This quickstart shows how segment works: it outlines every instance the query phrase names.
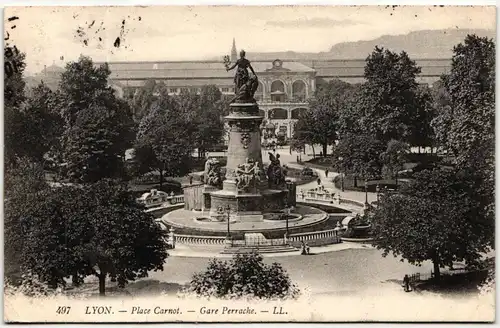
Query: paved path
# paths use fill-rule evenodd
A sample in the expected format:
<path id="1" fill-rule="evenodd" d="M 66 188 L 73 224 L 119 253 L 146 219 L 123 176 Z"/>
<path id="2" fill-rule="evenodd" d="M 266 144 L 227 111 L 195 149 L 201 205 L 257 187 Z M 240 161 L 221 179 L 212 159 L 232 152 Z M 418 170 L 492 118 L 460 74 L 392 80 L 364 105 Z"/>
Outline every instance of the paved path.
<path id="1" fill-rule="evenodd" d="M 221 254 L 225 246 L 188 245 L 182 244 L 177 244 L 175 249 L 168 251 L 169 256 L 178 257 L 212 258 L 232 258 L 233 254 Z M 311 247 L 311 255 L 340 251 L 351 249 L 373 249 L 372 245 L 349 242 L 343 242 L 341 243 L 315 247 Z M 290 252 L 264 253 L 260 254 L 264 257 L 273 257 L 300 256 L 302 251 L 298 250 L 296 251 Z"/>
<path id="2" fill-rule="evenodd" d="M 359 201 L 364 203 L 366 199 L 365 192 L 351 191 L 346 190 L 343 192 L 339 189 L 335 187 L 333 180 L 340 173 L 330 172 L 329 173 L 327 178 L 324 170 L 321 169 L 311 168 L 317 173 L 326 189 L 332 191 L 336 194 L 338 194 L 343 198 Z M 301 169 L 307 166 L 307 164 L 299 165 L 296 161 L 298 153 L 294 152 L 290 156 L 289 147 L 286 146 L 281 149 L 277 149 L 276 153 L 280 155 L 281 164 L 286 164 L 289 168 Z M 297 191 L 316 188 L 318 185 L 316 181 L 313 181 L 297 187 Z M 376 201 L 376 193 L 372 193 L 368 192 L 368 201 L 371 202 Z M 263 149 L 263 162 L 268 163 L 268 155 L 269 151 Z M 303 162 L 312 158 L 312 156 L 301 154 Z"/>

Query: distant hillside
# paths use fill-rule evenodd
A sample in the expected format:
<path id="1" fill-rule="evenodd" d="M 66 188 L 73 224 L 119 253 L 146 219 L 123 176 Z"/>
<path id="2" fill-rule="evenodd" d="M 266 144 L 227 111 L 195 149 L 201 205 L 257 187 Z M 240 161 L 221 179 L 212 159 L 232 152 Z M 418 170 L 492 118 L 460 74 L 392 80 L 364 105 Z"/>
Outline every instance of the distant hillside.
<path id="1" fill-rule="evenodd" d="M 348 42 L 339 43 L 331 47 L 330 51 L 317 53 L 306 53 L 289 51 L 283 52 L 256 53 L 248 52 L 247 56 L 250 60 L 257 61 L 262 61 L 273 60 L 277 58 L 284 60 L 303 60 L 326 59 L 364 59 L 372 52 L 375 46 L 381 46 L 397 52 L 404 50 L 414 59 L 425 58 L 451 58 L 453 47 L 464 40 L 467 34 L 474 34 L 495 39 L 495 30 L 467 29 L 447 29 L 445 30 L 423 30 L 411 32 L 403 35 L 385 35 L 375 39 L 366 41 Z"/>

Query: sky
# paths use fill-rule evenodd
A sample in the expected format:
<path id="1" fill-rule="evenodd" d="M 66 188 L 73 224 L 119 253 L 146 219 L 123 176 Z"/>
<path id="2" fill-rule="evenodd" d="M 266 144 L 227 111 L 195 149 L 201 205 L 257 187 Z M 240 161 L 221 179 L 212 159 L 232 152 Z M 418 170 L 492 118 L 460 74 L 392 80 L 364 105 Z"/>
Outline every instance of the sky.
<path id="1" fill-rule="evenodd" d="M 199 60 L 229 54 L 234 36 L 238 50 L 244 48 L 249 52 L 287 51 L 314 52 L 328 51 L 335 43 L 374 39 L 383 35 L 405 34 L 415 30 L 457 28 L 496 29 L 496 13 L 494 7 L 450 6 L 441 7 L 435 6 L 291 6 L 253 7 L 231 6 L 196 6 L 102 7 L 6 7 L 4 14 L 4 39 L 8 37 L 7 43 L 26 53 L 27 73 L 35 73 L 52 64 L 62 66 L 68 61 L 77 60 L 80 54 L 91 56 L 94 61 Z M 11 16 L 19 18 L 10 21 Z"/>

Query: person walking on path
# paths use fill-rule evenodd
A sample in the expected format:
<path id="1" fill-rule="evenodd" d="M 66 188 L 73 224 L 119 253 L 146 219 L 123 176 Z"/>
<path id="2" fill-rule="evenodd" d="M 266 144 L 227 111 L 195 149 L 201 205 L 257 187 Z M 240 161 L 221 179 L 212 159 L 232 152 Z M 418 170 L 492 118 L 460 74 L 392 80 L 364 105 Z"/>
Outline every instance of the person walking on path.
<path id="1" fill-rule="evenodd" d="M 403 281 L 403 285 L 405 292 L 409 292 L 410 290 L 410 280 L 408 276 L 409 275 L 405 275 Z"/>
<path id="2" fill-rule="evenodd" d="M 328 177 L 329 170 L 327 169 L 325 169 L 325 177 Z"/>
<path id="3" fill-rule="evenodd" d="M 321 185 L 321 180 L 318 176 L 317 182 L 318 186 Z"/>

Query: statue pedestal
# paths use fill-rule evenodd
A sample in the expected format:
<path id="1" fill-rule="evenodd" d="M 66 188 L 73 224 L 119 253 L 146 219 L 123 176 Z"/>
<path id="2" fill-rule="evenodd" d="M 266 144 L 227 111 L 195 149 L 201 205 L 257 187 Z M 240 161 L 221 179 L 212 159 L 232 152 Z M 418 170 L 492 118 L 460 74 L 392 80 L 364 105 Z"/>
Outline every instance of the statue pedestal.
<path id="1" fill-rule="evenodd" d="M 231 218 L 240 221 L 251 222 L 262 221 L 264 212 L 274 212 L 283 209 L 288 195 L 288 191 L 285 184 L 283 190 L 270 189 L 262 166 L 261 135 L 260 126 L 264 117 L 260 116 L 258 105 L 254 103 L 234 103 L 230 105 L 231 112 L 225 119 L 230 128 L 226 172 L 222 190 L 209 192 L 210 216 L 218 216 L 217 210 L 221 208 L 225 209 L 229 206 L 231 210 Z M 241 186 L 246 184 L 250 186 L 242 190 Z M 240 189 L 238 185 L 238 179 L 240 183 Z"/>

